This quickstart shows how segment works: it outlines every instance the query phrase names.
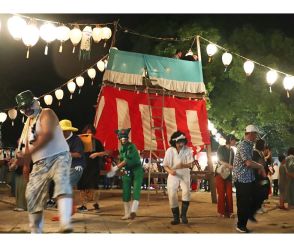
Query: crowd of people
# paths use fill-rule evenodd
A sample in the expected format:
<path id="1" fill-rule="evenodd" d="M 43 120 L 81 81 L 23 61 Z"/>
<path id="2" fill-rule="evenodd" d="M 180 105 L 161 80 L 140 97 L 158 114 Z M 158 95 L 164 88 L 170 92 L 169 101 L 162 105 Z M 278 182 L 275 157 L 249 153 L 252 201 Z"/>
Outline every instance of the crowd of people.
<path id="1" fill-rule="evenodd" d="M 105 150 L 101 142 L 95 138 L 95 128 L 91 125 L 87 125 L 82 131 L 81 136 L 76 134 L 78 129 L 73 126 L 71 121 L 66 119 L 59 121 L 55 113 L 50 109 L 43 109 L 30 90 L 17 94 L 16 101 L 19 109 L 27 118 L 15 153 L 16 157 L 6 159 L 10 171 L 14 172 L 14 185 L 13 192 L 16 197 L 16 206 L 15 211 L 29 211 L 29 225 L 32 233 L 41 233 L 43 229 L 45 205 L 49 206 L 57 206 L 59 214 L 51 219 L 59 222 L 60 226 L 59 232 L 67 233 L 72 232 L 71 217 L 76 211 L 83 212 L 88 210 L 89 201 L 94 201 L 93 210 L 99 210 L 99 183 L 101 170 L 108 171 L 102 181 L 109 183 L 117 174 L 121 179 L 122 197 L 124 212 L 121 220 L 136 219 L 142 189 L 147 182 L 144 178 L 144 172 L 160 172 L 166 172 L 168 176 L 165 182 L 168 194 L 168 199 L 173 219 L 170 224 L 175 225 L 182 223 L 188 224 L 187 212 L 190 205 L 191 190 L 200 186 L 190 177 L 190 171 L 195 168 L 195 162 L 192 150 L 187 146 L 188 140 L 182 131 L 175 131 L 171 136 L 169 142 L 170 146 L 166 151 L 161 166 L 146 159 L 142 161 L 135 144 L 129 141 L 130 129 L 119 129 L 115 131 L 121 144 L 118 159 L 115 164 L 111 157 L 111 151 Z M 256 214 L 265 212 L 264 203 L 270 194 L 280 197 L 279 209 L 286 210 L 294 208 L 294 147 L 289 148 L 287 155 L 279 155 L 279 163 L 273 162 L 271 150 L 259 136 L 259 129 L 253 125 L 248 125 L 244 132 L 244 138 L 241 142 L 233 135 L 227 135 L 225 145 L 219 146 L 217 152 L 218 160 L 215 170 L 215 181 L 217 193 L 217 213 L 220 218 L 234 218 L 233 205 L 233 187 L 236 188 L 237 222 L 236 230 L 241 233 L 247 233 L 251 231 L 247 228 L 247 221 L 257 222 Z M 203 179 L 205 190 L 209 191 L 209 181 Z M 73 190 L 78 190 L 80 194 L 79 201 L 74 195 Z M 180 188 L 182 205 L 180 210 L 178 194 Z M 153 178 L 154 186 L 158 183 L 157 179 Z M 235 151 L 232 149 L 239 142 Z M 80 207 L 76 207 L 80 201 Z"/>
<path id="2" fill-rule="evenodd" d="M 231 134 L 227 136 L 225 145 L 219 147 L 217 152 L 219 160 L 215 172 L 216 187 L 218 196 L 217 205 L 217 210 L 220 217 L 234 217 L 233 210 L 232 191 L 232 187 L 235 186 L 236 190 L 237 218 L 237 223 L 236 230 L 241 233 L 249 233 L 250 231 L 247 227 L 248 220 L 257 223 L 256 214 L 266 212 L 264 204 L 268 199 L 270 194 L 276 196 L 280 195 L 280 204 L 279 208 L 283 210 L 293 209 L 293 196 L 294 186 L 293 181 L 294 155 L 293 157 L 294 147 L 290 147 L 287 153 L 287 158 L 283 155 L 279 156 L 280 165 L 273 161 L 272 154 L 270 147 L 266 145 L 265 141 L 259 137 L 259 131 L 257 127 L 253 125 L 248 125 L 245 129 L 244 138 L 237 146 L 236 153 L 234 153 L 232 147 L 236 145 L 237 138 Z M 285 202 L 288 202 L 288 207 L 285 207 Z"/>

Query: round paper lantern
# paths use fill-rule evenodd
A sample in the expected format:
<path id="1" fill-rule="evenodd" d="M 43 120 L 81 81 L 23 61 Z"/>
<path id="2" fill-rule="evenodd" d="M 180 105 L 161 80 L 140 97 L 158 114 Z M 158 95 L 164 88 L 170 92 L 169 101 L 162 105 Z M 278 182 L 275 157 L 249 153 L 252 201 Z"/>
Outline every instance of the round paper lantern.
<path id="1" fill-rule="evenodd" d="M 83 87 L 84 83 L 84 78 L 82 76 L 78 76 L 76 79 L 76 83 L 79 88 L 79 95 L 81 91 L 81 87 Z"/>
<path id="2" fill-rule="evenodd" d="M 112 33 L 111 29 L 107 27 L 103 27 L 102 30 L 102 39 L 107 40 L 111 37 Z"/>
<path id="3" fill-rule="evenodd" d="M 9 117 L 12 121 L 12 126 L 14 126 L 14 120 L 16 119 L 17 115 L 17 110 L 15 109 L 12 109 L 8 110 L 8 115 Z"/>
<path id="4" fill-rule="evenodd" d="M 87 74 L 88 72 L 88 76 L 91 78 L 92 82 L 91 85 L 93 85 L 93 81 L 96 75 L 96 70 L 94 68 L 90 68 L 89 70 L 88 68 Z"/>
<path id="5" fill-rule="evenodd" d="M 58 104 L 60 107 L 60 101 L 63 99 L 64 93 L 62 89 L 59 89 L 55 90 L 55 95 L 59 103 Z"/>
<path id="6" fill-rule="evenodd" d="M 248 60 L 244 63 L 243 68 L 244 66 L 244 70 L 246 74 L 246 76 L 250 76 L 252 73 L 254 69 L 254 63 L 252 61 Z"/>
<path id="7" fill-rule="evenodd" d="M 290 95 L 289 91 L 291 91 L 293 89 L 294 85 L 294 77 L 292 76 L 288 76 L 288 75 L 284 78 L 283 83 L 283 85 L 285 89 L 286 91 L 287 89 L 287 96 L 289 99 Z"/>
<path id="8" fill-rule="evenodd" d="M 75 82 L 71 81 L 67 83 L 67 87 L 71 95 L 70 94 L 70 99 L 72 99 L 72 96 L 76 88 L 76 86 Z"/>
<path id="9" fill-rule="evenodd" d="M 206 50 L 209 57 L 208 63 L 209 62 L 211 62 L 212 58 L 212 57 L 217 51 L 217 46 L 214 44 L 208 44 Z"/>
<path id="10" fill-rule="evenodd" d="M 59 50 L 60 54 L 62 51 L 62 43 L 66 41 L 70 38 L 70 29 L 66 26 L 63 25 L 58 27 L 57 26 L 56 31 L 57 31 L 56 36 L 59 41 L 61 41 L 61 44 Z"/>
<path id="11" fill-rule="evenodd" d="M 52 95 L 45 95 L 44 97 L 44 101 L 46 105 L 51 105 L 53 101 L 53 99 Z"/>
<path id="12" fill-rule="evenodd" d="M 95 43 L 99 43 L 101 41 L 102 37 L 102 28 L 98 27 L 95 27 L 92 32 L 92 37 Z"/>
<path id="13" fill-rule="evenodd" d="M 271 87 L 276 81 L 278 77 L 278 75 L 276 71 L 272 70 L 271 70 L 267 72 L 266 77 L 267 83 L 268 83 L 270 88 L 270 92 L 272 92 Z"/>
<path id="14" fill-rule="evenodd" d="M 229 66 L 232 61 L 232 54 L 231 54 L 227 52 L 225 52 L 222 56 L 222 61 L 225 67 L 225 71 L 226 71 L 228 66 Z"/>
<path id="15" fill-rule="evenodd" d="M 70 31 L 70 39 L 73 45 L 73 49 L 72 53 L 76 52 L 75 51 L 75 47 L 78 45 L 82 38 L 82 31 L 78 28 L 80 27 L 76 26 Z"/>
<path id="16" fill-rule="evenodd" d="M 7 114 L 4 112 L 0 112 L 0 124 L 4 123 L 5 122 L 7 118 Z"/>
<path id="17" fill-rule="evenodd" d="M 25 20 L 18 16 L 14 16 L 10 18 L 9 19 L 7 24 L 8 28 L 8 29 L 10 33 L 14 39 L 19 40 L 22 38 L 22 33 L 23 31 L 25 26 L 27 25 Z"/>
<path id="18" fill-rule="evenodd" d="M 103 61 L 101 60 L 97 62 L 97 67 L 100 72 L 103 72 L 105 68 L 105 65 Z"/>
<path id="19" fill-rule="evenodd" d="M 26 57 L 28 60 L 29 56 L 29 48 L 34 46 L 38 41 L 40 36 L 39 34 L 39 30 L 35 24 L 36 23 L 30 23 L 24 27 L 23 32 L 22 38 L 23 42 L 27 47 L 27 55 Z"/>
<path id="20" fill-rule="evenodd" d="M 56 38 L 56 26 L 53 24 L 49 22 L 44 24 L 40 27 L 40 36 L 46 43 L 44 54 L 47 55 L 48 53 L 48 44 L 55 40 Z"/>

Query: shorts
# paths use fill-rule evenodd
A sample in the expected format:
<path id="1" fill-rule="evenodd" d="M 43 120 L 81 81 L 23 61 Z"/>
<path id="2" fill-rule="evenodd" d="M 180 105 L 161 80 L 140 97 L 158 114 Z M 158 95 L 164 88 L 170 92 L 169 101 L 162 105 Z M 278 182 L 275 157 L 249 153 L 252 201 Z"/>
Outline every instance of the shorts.
<path id="1" fill-rule="evenodd" d="M 55 198 L 61 195 L 72 195 L 72 188 L 70 182 L 70 170 L 71 162 L 72 158 L 69 152 L 62 152 L 62 153 L 40 160 L 34 163 L 32 171 L 30 175 L 26 190 L 27 207 L 29 213 L 34 213 L 42 211 L 44 207 L 48 193 L 48 186 L 50 181 L 53 180 L 55 184 L 54 194 L 54 198 Z"/>
<path id="2" fill-rule="evenodd" d="M 70 168 L 70 183 L 72 187 L 78 186 L 77 185 L 77 184 L 79 181 L 83 173 L 83 170 L 81 170 L 79 171 L 74 168 Z"/>

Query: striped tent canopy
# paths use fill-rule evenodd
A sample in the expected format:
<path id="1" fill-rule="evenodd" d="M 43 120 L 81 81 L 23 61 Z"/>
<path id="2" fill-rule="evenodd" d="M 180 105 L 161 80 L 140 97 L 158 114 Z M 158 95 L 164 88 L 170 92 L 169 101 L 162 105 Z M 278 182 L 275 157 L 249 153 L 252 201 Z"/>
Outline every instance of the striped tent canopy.
<path id="1" fill-rule="evenodd" d="M 158 108 L 152 108 L 152 111 L 149 110 L 148 95 L 143 92 L 134 92 L 126 90 L 120 90 L 114 87 L 103 86 L 97 104 L 96 114 L 94 124 L 96 131 L 95 137 L 101 141 L 107 150 L 119 150 L 119 142 L 114 130 L 125 128 L 131 128 L 130 139 L 137 147 L 139 151 L 148 150 L 164 150 L 164 145 L 168 148 L 170 137 L 174 131 L 179 130 L 183 131 L 187 137 L 189 146 L 195 150 L 204 148 L 203 146 L 210 143 L 207 118 L 206 103 L 204 99 L 196 100 L 182 99 L 166 96 L 163 109 Z M 163 113 L 164 124 L 163 122 L 164 140 L 160 139 L 161 137 L 159 130 L 150 129 L 150 121 L 151 115 L 158 115 Z M 153 102 L 154 106 L 161 106 L 162 102 L 162 95 L 155 96 Z"/>
<path id="2" fill-rule="evenodd" d="M 103 81 L 112 82 L 110 83 L 138 86 L 143 86 L 143 76 L 147 72 L 153 86 L 160 86 L 171 91 L 193 93 L 205 93 L 205 86 L 203 81 L 202 66 L 201 61 L 188 61 L 171 58 L 157 56 L 131 52 L 122 51 L 114 49 L 110 49 L 108 64 L 103 77 Z"/>

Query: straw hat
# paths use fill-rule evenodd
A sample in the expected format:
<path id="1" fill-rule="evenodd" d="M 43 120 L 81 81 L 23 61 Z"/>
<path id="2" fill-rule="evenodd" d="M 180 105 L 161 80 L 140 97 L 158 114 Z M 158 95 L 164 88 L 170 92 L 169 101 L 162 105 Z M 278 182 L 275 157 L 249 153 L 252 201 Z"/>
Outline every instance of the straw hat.
<path id="1" fill-rule="evenodd" d="M 62 120 L 59 122 L 62 130 L 65 131 L 70 131 L 74 132 L 78 131 L 78 128 L 76 128 L 72 126 L 72 122 L 69 120 L 65 119 L 63 120 Z"/>

